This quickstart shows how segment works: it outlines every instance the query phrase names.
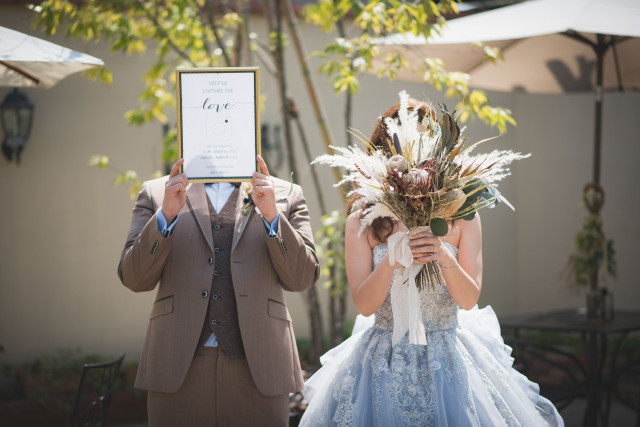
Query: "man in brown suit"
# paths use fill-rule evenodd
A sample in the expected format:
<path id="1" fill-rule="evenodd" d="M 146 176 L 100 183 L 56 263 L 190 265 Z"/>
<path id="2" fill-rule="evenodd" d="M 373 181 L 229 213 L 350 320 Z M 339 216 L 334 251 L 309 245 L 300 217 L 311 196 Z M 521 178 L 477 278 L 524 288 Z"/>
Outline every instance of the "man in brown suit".
<path id="1" fill-rule="evenodd" d="M 264 161 L 258 156 L 261 172 L 255 172 L 252 179 L 253 192 L 249 195 L 245 185 L 188 183 L 186 176 L 179 172 L 183 159 L 174 165 L 169 176 L 144 183 L 136 201 L 131 225 L 118 269 L 122 284 L 136 292 L 157 290 L 141 357 L 135 386 L 148 391 L 148 414 L 150 426 L 288 426 L 288 393 L 303 389 L 303 382 L 291 319 L 284 300 L 283 290 L 302 292 L 313 286 L 319 274 L 308 213 L 301 187 L 270 176 Z"/>

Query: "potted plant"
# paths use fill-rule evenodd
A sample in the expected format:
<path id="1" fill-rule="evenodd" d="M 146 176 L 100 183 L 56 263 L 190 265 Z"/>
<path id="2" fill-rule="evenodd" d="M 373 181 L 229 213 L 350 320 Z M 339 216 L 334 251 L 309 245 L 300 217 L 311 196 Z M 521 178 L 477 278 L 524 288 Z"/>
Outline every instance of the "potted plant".
<path id="1" fill-rule="evenodd" d="M 616 269 L 615 252 L 612 240 L 605 237 L 600 211 L 604 203 L 604 192 L 601 186 L 595 183 L 590 183 L 585 186 L 583 193 L 583 200 L 588 211 L 582 229 L 574 236 L 574 251 L 569 260 L 569 281 L 571 285 L 589 287 L 586 294 L 587 310 L 587 317 L 589 321 L 604 321 L 613 319 L 613 296 L 611 290 L 605 285 L 607 276 L 616 277 Z"/>

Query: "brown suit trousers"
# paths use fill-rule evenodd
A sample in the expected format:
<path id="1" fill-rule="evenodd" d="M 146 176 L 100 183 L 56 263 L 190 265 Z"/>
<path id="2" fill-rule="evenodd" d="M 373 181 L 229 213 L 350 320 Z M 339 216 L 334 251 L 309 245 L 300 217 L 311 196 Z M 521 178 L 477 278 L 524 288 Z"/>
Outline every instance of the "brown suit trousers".
<path id="1" fill-rule="evenodd" d="M 230 359 L 221 348 L 201 347 L 197 352 L 184 383 L 176 393 L 148 392 L 148 419 L 150 427 L 252 427 L 285 427 L 289 425 L 289 394 L 277 396 L 264 396 L 257 389 L 254 383 L 245 358 Z"/>

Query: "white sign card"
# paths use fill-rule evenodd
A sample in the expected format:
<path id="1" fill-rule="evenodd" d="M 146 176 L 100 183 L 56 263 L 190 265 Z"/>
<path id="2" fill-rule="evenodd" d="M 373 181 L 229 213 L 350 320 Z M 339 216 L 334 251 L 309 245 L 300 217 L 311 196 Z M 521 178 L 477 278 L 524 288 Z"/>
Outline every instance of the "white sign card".
<path id="1" fill-rule="evenodd" d="M 183 170 L 190 181 L 203 182 L 232 181 L 230 182 L 249 181 L 257 166 L 256 155 L 260 154 L 259 115 L 257 102 L 259 91 L 259 69 L 254 67 L 246 68 L 218 68 L 176 69 L 178 110 L 178 156 L 184 158 Z"/>

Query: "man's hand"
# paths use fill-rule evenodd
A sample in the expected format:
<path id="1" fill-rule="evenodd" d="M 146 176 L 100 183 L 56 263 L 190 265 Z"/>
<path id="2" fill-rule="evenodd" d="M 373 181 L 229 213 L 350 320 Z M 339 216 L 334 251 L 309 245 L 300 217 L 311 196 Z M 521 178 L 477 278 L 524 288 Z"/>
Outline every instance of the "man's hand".
<path id="1" fill-rule="evenodd" d="M 162 211 L 168 224 L 171 224 L 178 214 L 180 210 L 184 205 L 186 201 L 186 188 L 189 184 L 186 175 L 178 172 L 185 159 L 179 159 L 173 166 L 170 173 L 169 178 L 165 185 L 165 191 L 162 206 Z"/>
<path id="2" fill-rule="evenodd" d="M 257 160 L 260 171 L 254 172 L 252 177 L 253 191 L 253 201 L 262 214 L 265 220 L 271 224 L 278 214 L 278 212 L 275 201 L 275 193 L 273 181 L 269 174 L 267 166 L 261 156 L 257 155 Z"/>

